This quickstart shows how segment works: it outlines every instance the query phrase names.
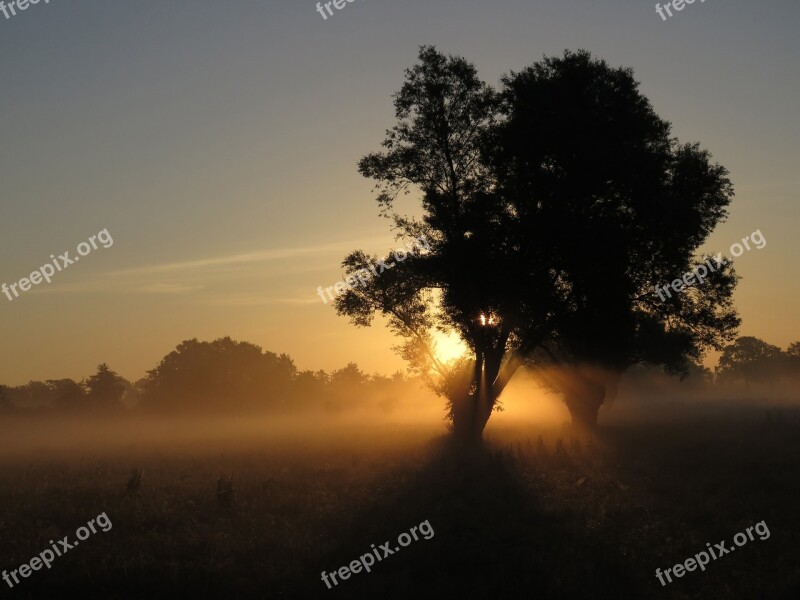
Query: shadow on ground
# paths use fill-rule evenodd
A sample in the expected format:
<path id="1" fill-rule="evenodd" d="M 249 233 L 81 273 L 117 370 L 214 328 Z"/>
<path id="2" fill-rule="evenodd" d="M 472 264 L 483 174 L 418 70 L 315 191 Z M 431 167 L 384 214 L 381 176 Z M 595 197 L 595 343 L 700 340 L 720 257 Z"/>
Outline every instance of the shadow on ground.
<path id="1" fill-rule="evenodd" d="M 388 483 L 380 502 L 362 508 L 332 530 L 329 538 L 336 541 L 308 569 L 310 582 L 283 582 L 284 597 L 397 598 L 513 598 L 532 594 L 540 598 L 585 598 L 587 591 L 601 589 L 618 597 L 630 598 L 633 587 L 610 538 L 587 530 L 576 530 L 572 515 L 546 512 L 520 476 L 519 462 L 507 451 L 487 449 L 466 459 L 442 444 L 422 467 L 402 482 Z M 361 571 L 328 590 L 321 578 L 321 570 L 333 571 L 389 540 L 391 550 L 398 546 L 397 536 L 427 519 L 436 533 L 433 539 L 416 541 L 373 566 L 371 574 Z"/>

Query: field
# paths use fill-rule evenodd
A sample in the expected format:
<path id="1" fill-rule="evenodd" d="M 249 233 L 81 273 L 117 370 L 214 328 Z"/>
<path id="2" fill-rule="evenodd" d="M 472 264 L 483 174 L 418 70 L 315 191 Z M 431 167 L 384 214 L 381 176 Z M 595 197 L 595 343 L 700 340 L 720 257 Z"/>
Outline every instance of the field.
<path id="1" fill-rule="evenodd" d="M 441 423 L 390 422 L 380 426 L 341 419 L 311 426 L 289 422 L 181 426 L 174 424 L 5 424 L 0 473 L 0 553 L 3 569 L 13 570 L 77 528 L 104 511 L 114 526 L 107 532 L 99 531 L 52 563 L 52 569 L 33 572 L 5 595 L 20 598 L 490 598 L 795 598 L 800 587 L 800 519 L 796 510 L 800 499 L 800 412 L 786 408 L 699 409 L 657 419 L 610 418 L 596 438 L 577 437 L 560 425 L 508 420 L 489 425 L 487 451 L 467 457 L 448 448 Z M 655 575 L 656 568 L 666 569 L 725 539 L 730 547 L 735 534 L 763 520 L 771 533 L 765 541 L 757 537 L 729 554 L 662 587 Z M 333 572 L 378 547 L 427 520 L 435 534 L 418 540 L 328 590 L 320 572 Z"/>

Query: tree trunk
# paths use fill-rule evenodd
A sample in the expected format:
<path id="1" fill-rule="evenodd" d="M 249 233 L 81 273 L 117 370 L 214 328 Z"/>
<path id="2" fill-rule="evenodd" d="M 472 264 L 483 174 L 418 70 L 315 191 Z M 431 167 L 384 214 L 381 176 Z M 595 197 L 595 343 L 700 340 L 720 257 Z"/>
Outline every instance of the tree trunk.
<path id="1" fill-rule="evenodd" d="M 458 398 L 451 398 L 452 408 L 452 432 L 457 443 L 462 446 L 476 447 L 481 445 L 483 440 L 483 432 L 488 423 L 498 398 L 516 371 L 521 367 L 522 363 L 517 357 L 511 356 L 501 369 L 503 353 L 502 349 L 492 349 L 484 355 L 478 355 L 474 366 L 470 390 L 465 390 Z"/>
<path id="2" fill-rule="evenodd" d="M 605 385 L 601 383 L 582 381 L 565 395 L 565 402 L 570 413 L 573 426 L 578 429 L 590 432 L 596 430 L 599 410 L 603 403 L 606 395 Z"/>
<path id="3" fill-rule="evenodd" d="M 451 399 L 452 405 L 452 432 L 457 444 L 464 446 L 480 446 L 483 440 L 483 432 L 489 420 L 496 398 L 491 397 L 491 391 L 482 393 L 480 389 L 457 399 Z"/>
<path id="4" fill-rule="evenodd" d="M 450 397 L 451 409 L 451 429 L 453 436 L 459 445 L 469 445 L 473 444 L 472 435 L 473 428 L 471 414 L 471 398 L 469 394 L 463 394 L 458 397 Z"/>

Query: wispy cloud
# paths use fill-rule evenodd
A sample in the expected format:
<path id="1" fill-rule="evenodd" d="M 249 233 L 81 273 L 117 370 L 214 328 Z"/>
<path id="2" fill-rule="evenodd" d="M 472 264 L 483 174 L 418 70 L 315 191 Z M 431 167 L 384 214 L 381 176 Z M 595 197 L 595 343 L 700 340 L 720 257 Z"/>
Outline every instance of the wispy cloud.
<path id="1" fill-rule="evenodd" d="M 134 280 L 119 280 L 111 278 L 98 278 L 88 280 L 59 284 L 55 282 L 49 286 L 34 288 L 31 293 L 57 294 L 62 293 L 122 293 L 167 294 L 185 294 L 199 291 L 207 287 L 203 285 L 177 282 L 158 282 Z"/>
<path id="2" fill-rule="evenodd" d="M 356 245 L 353 240 L 301 247 L 263 250 L 218 257 L 210 257 L 186 261 L 180 261 L 136 267 L 109 272 L 110 276 L 154 274 L 181 271 L 192 271 L 205 269 L 211 267 L 245 265 L 243 264 L 284 260 L 312 254 L 352 248 Z M 361 244 L 370 245 L 387 241 L 385 237 L 360 240 Z"/>
<path id="3" fill-rule="evenodd" d="M 243 307 L 286 305 L 315 305 L 319 303 L 319 298 L 312 298 L 270 297 L 266 295 L 229 295 L 224 297 L 215 297 L 207 299 L 204 303 L 216 306 Z"/>
<path id="4" fill-rule="evenodd" d="M 189 293 L 202 290 L 206 286 L 173 282 L 173 283 L 164 282 L 166 283 L 156 283 L 148 284 L 138 287 L 138 291 L 142 293 L 161 294 L 180 294 Z"/>
<path id="5" fill-rule="evenodd" d="M 246 266 L 271 263 L 267 277 L 283 279 L 286 275 L 331 268 L 331 264 L 325 254 L 333 252 L 345 252 L 359 246 L 375 246 L 387 243 L 386 236 L 313 245 L 302 247 L 270 249 L 183 261 L 176 261 L 115 270 L 95 274 L 82 281 L 62 282 L 54 281 L 51 285 L 37 288 L 35 292 L 52 294 L 67 293 L 162 294 L 167 295 L 189 294 L 205 292 L 203 303 L 222 306 L 311 305 L 319 301 L 314 297 L 291 297 L 284 292 L 280 297 L 270 297 L 276 290 L 271 288 L 263 294 L 248 292 L 218 293 L 223 277 L 225 289 L 230 289 L 232 280 L 230 275 L 241 281 L 254 281 L 254 273 Z M 322 255 L 321 261 L 306 260 L 298 264 L 277 264 L 291 259 L 314 256 L 316 254 Z M 223 274 L 219 267 L 226 267 L 227 276 Z"/>

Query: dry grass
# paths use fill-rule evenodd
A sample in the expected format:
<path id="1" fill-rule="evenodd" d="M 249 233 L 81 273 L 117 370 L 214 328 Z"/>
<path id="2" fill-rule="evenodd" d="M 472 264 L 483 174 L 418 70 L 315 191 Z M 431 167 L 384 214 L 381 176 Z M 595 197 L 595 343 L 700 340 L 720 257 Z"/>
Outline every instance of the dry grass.
<path id="1" fill-rule="evenodd" d="M 153 444 L 137 449 L 59 457 L 43 451 L 25 460 L 7 458 L 0 462 L 0 557 L 3 569 L 13 569 L 104 510 L 113 523 L 112 531 L 96 534 L 54 562 L 51 570 L 35 572 L 11 592 L 18 598 L 96 597 L 101 598 L 307 598 L 339 596 L 345 598 L 507 598 L 525 596 L 544 598 L 782 598 L 798 589 L 798 489 L 800 420 L 795 413 L 770 414 L 757 410 L 704 422 L 692 421 L 608 428 L 597 438 L 578 437 L 559 429 L 512 428 L 492 431 L 487 451 L 465 462 L 428 431 L 374 428 L 356 438 L 347 431 L 325 440 L 272 441 L 251 439 L 177 446 Z M 655 578 L 655 569 L 669 567 L 763 519 L 773 535 L 767 540 L 754 542 L 663 589 Z M 321 570 L 333 571 L 427 518 L 436 533 L 431 541 L 419 541 L 329 592 L 319 578 Z"/>

